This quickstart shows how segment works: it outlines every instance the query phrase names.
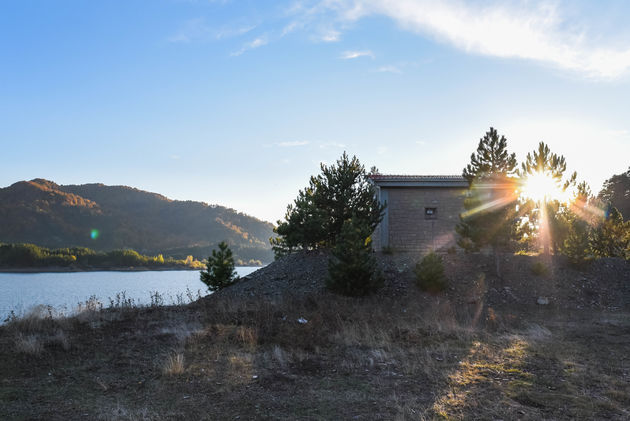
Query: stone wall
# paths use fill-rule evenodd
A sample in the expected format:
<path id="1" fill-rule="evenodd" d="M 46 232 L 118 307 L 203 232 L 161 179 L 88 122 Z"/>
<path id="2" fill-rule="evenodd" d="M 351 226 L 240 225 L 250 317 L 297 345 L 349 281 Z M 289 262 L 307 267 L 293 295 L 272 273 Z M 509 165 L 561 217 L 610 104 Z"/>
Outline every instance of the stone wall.
<path id="1" fill-rule="evenodd" d="M 463 210 L 463 203 L 467 189 L 455 188 L 427 187 L 393 188 L 381 188 L 380 196 L 382 200 L 386 200 L 388 205 L 384 220 L 374 233 L 374 248 L 378 250 L 387 245 L 396 251 L 409 251 L 425 253 L 431 250 L 444 250 L 454 245 L 456 238 L 455 227 L 459 220 L 459 216 Z M 436 209 L 436 213 L 433 217 L 425 214 L 427 208 Z"/>

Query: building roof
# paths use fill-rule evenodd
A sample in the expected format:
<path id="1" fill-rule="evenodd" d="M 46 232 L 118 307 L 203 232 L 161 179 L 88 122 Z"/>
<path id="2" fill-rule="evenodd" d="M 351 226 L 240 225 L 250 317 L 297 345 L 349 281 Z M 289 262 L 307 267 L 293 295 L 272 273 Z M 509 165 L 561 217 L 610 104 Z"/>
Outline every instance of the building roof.
<path id="1" fill-rule="evenodd" d="M 464 188 L 468 187 L 468 183 L 466 179 L 459 175 L 395 175 L 375 174 L 369 176 L 374 183 L 376 185 L 380 187 L 447 187 Z"/>

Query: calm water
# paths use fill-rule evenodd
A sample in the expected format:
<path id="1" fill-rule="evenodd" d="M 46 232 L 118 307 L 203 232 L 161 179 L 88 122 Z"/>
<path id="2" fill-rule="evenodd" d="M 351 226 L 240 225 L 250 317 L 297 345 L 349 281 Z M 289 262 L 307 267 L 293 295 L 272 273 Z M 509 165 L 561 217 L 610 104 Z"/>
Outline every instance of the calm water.
<path id="1" fill-rule="evenodd" d="M 85 303 L 91 296 L 95 296 L 105 307 L 109 305 L 109 298 L 115 299 L 116 294 L 124 292 L 126 297 L 133 299 L 136 304 L 150 304 L 151 294 L 157 291 L 163 298 L 165 304 L 177 303 L 178 296 L 188 302 L 187 291 L 191 291 L 192 295 L 196 298 L 198 294 L 207 295 L 207 288 L 199 279 L 199 271 L 154 271 L 132 272 L 100 271 L 102 272 L 45 273 L 18 274 L 14 273 L 0 273 L 0 325 L 12 310 L 20 316 L 33 307 L 40 304 L 49 305 L 66 314 L 74 311 L 79 303 Z M 254 267 L 237 267 L 236 271 L 241 277 L 259 269 Z"/>

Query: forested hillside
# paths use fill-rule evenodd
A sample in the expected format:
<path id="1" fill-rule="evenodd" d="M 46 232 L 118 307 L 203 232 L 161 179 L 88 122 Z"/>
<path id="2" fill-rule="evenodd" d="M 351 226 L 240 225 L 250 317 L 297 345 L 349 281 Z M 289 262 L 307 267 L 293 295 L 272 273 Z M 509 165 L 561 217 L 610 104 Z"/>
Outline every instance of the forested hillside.
<path id="1" fill-rule="evenodd" d="M 220 241 L 225 240 L 230 244 L 237 259 L 246 262 L 253 259 L 268 262 L 273 259 L 268 239 L 274 234 L 272 224 L 222 206 L 205 204 L 200 202 L 171 200 L 161 195 L 125 186 L 107 186 L 102 184 L 62 185 L 43 179 L 35 179 L 30 181 L 21 181 L 0 190 L 0 242 L 10 243 L 25 242 L 52 248 L 82 246 L 97 250 L 107 250 L 131 248 L 145 254 L 161 254 L 177 258 L 184 258 L 188 255 L 204 259 Z"/>

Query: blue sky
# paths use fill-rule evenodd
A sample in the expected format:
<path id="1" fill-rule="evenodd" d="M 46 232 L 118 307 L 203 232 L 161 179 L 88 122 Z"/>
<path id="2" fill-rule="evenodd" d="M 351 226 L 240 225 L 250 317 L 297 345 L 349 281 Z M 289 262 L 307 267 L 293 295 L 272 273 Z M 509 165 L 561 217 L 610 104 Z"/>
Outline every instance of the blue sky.
<path id="1" fill-rule="evenodd" d="M 421 174 L 460 174 L 481 137 L 492 125 L 508 138 L 508 145 L 520 160 L 542 140 L 567 159 L 568 165 L 597 192 L 606 178 L 626 170 L 630 164 L 630 5 L 627 1 L 490 1 L 358 0 L 266 1 L 174 0 L 68 1 L 7 0 L 0 3 L 0 187 L 40 176 L 66 185 L 93 182 L 129 185 L 175 198 L 221 204 L 275 222 L 322 162 L 331 163 L 345 150 L 356 155 L 368 167 L 375 165 L 384 173 Z"/>

